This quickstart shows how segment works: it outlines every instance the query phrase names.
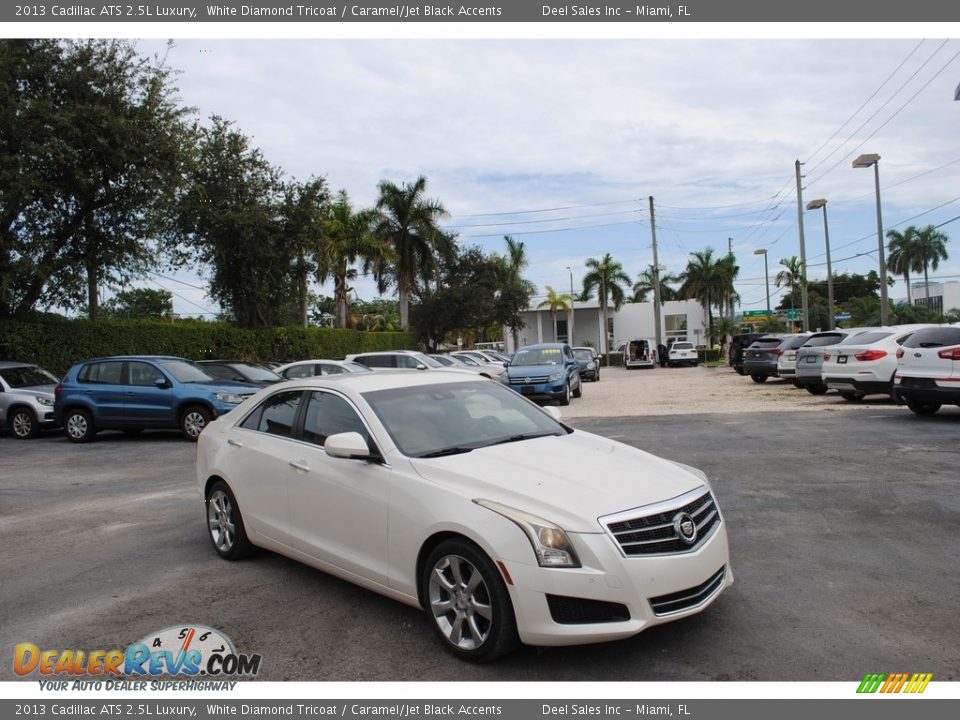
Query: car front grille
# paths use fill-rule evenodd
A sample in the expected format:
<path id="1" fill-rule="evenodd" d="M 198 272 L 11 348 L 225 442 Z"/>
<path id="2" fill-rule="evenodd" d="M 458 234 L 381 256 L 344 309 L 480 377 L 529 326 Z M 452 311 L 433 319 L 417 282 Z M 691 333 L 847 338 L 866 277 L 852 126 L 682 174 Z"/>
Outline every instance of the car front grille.
<path id="1" fill-rule="evenodd" d="M 611 602 L 547 594 L 546 598 L 552 619 L 559 624 L 587 624 L 629 621 L 630 617 L 629 609 L 623 604 Z"/>
<path id="2" fill-rule="evenodd" d="M 530 377 L 510 377 L 510 384 L 524 385 L 529 384 L 542 384 L 548 382 L 549 376 L 534 376 Z"/>
<path id="3" fill-rule="evenodd" d="M 652 598 L 649 601 L 655 615 L 659 617 L 681 612 L 701 605 L 717 593 L 723 585 L 726 569 L 724 565 L 705 582 L 695 587 Z"/>
<path id="4" fill-rule="evenodd" d="M 677 499 L 678 504 L 671 507 L 671 503 L 662 503 L 647 509 L 653 511 L 644 515 L 644 508 L 637 508 L 635 517 L 624 518 L 625 512 L 609 519 L 607 527 L 625 555 L 629 557 L 687 552 L 700 546 L 720 523 L 720 515 L 714 499 L 708 490 L 700 489 L 702 493 L 690 500 L 685 495 Z M 692 542 L 686 541 L 679 535 L 677 517 L 685 514 L 692 518 L 696 527 L 696 534 Z"/>

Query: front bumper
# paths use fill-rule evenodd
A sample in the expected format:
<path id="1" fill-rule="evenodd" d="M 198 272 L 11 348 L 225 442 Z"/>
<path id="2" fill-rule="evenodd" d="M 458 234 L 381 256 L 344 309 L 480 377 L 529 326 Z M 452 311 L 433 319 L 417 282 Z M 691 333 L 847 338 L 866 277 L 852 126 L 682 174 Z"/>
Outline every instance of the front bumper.
<path id="1" fill-rule="evenodd" d="M 649 627 L 699 613 L 715 601 L 723 591 L 733 583 L 725 525 L 722 521 L 711 536 L 693 552 L 625 558 L 607 534 L 575 534 L 571 536 L 583 567 L 574 569 L 543 568 L 513 561 L 506 565 L 514 583 L 509 587 L 521 640 L 528 645 L 553 646 L 607 641 L 630 637 Z M 591 622 L 591 611 L 601 614 L 614 607 L 606 622 Z M 651 601 L 655 601 L 659 610 L 655 611 Z"/>
<path id="2" fill-rule="evenodd" d="M 526 384 L 510 383 L 509 387 L 520 394 L 531 399 L 550 400 L 559 400 L 564 398 L 566 394 L 566 379 L 556 381 L 536 384 Z"/>

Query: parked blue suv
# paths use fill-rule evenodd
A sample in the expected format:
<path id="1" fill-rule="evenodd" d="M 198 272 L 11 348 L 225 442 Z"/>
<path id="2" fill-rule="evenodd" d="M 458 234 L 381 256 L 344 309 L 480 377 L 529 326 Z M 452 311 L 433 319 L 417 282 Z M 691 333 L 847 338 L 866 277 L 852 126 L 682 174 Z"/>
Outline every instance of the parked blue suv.
<path id="1" fill-rule="evenodd" d="M 244 383 L 215 380 L 198 366 L 183 358 L 156 356 L 123 356 L 92 359 L 75 364 L 55 389 L 54 418 L 72 442 L 89 442 L 99 430 L 116 429 L 133 435 L 147 428 L 179 428 L 187 439 L 195 442 L 207 423 L 232 409 L 260 388 Z"/>
<path id="2" fill-rule="evenodd" d="M 540 400 L 557 400 L 562 405 L 569 405 L 571 397 L 580 397 L 582 393 L 579 365 L 570 347 L 564 343 L 543 343 L 523 347 L 514 354 L 506 370 L 510 387 L 525 396 Z"/>

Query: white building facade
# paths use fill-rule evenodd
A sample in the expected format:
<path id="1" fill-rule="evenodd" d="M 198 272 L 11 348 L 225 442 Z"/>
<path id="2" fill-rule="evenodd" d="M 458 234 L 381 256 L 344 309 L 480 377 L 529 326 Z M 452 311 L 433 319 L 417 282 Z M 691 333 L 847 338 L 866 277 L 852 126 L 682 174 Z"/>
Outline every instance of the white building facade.
<path id="1" fill-rule="evenodd" d="M 521 314 L 525 327 L 518 332 L 519 347 L 542 342 L 566 342 L 572 346 L 593 346 L 599 350 L 603 349 L 602 313 L 597 300 L 575 302 L 572 313 L 559 312 L 552 316 L 548 308 L 531 308 Z M 667 345 L 676 340 L 690 341 L 699 346 L 706 342 L 707 324 L 703 306 L 695 300 L 666 301 L 661 304 L 662 335 L 660 341 Z M 635 338 L 655 338 L 654 302 L 626 303 L 618 310 L 607 307 L 608 343 L 611 350 L 615 349 L 622 343 Z M 512 333 L 505 329 L 507 352 L 515 351 Z"/>
<path id="2" fill-rule="evenodd" d="M 945 282 L 930 282 L 929 287 L 929 302 L 926 296 L 926 285 L 922 282 L 915 282 L 911 284 L 911 294 L 914 305 L 928 306 L 936 312 L 944 315 L 952 309 L 960 309 L 960 282 L 954 281 Z"/>

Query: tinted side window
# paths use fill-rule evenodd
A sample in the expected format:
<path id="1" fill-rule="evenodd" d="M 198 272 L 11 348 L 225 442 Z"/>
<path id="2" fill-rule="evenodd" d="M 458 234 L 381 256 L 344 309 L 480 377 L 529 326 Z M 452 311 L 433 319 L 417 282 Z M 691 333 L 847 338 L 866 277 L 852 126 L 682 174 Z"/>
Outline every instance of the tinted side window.
<path id="1" fill-rule="evenodd" d="M 321 370 L 321 374 L 325 375 L 329 375 L 342 374 L 348 371 L 337 365 L 324 364 L 316 366 Z"/>
<path id="2" fill-rule="evenodd" d="M 129 385 L 138 386 L 154 386 L 157 380 L 167 381 L 164 375 L 156 368 L 148 363 L 138 362 L 128 362 Z"/>
<path id="3" fill-rule="evenodd" d="M 104 384 L 122 384 L 122 369 L 123 363 L 120 361 L 108 361 L 110 362 L 91 363 L 82 368 L 77 378 L 81 382 Z"/>
<path id="4" fill-rule="evenodd" d="M 370 439 L 366 429 L 357 413 L 350 404 L 340 397 L 329 393 L 315 391 L 310 394 L 304 421 L 303 440 L 322 446 L 328 436 L 345 432 L 356 432 L 363 436 L 369 445 Z"/>
<path id="5" fill-rule="evenodd" d="M 305 364 L 290 367 L 281 374 L 288 379 L 294 379 L 311 377 L 315 374 L 314 369 L 315 366 L 311 364 Z"/>
<path id="6" fill-rule="evenodd" d="M 395 358 L 389 355 L 372 355 L 359 358 L 356 360 L 370 367 L 389 368 L 396 367 Z"/>
<path id="7" fill-rule="evenodd" d="M 292 437 L 294 423 L 302 394 L 301 391 L 287 391 L 274 394 L 267 398 L 241 423 L 241 427 L 284 437 Z"/>
<path id="8" fill-rule="evenodd" d="M 421 364 L 419 360 L 412 356 L 398 356 L 394 358 L 398 367 L 410 369 L 417 369 Z"/>
<path id="9" fill-rule="evenodd" d="M 915 348 L 926 348 L 951 346 L 960 344 L 960 328 L 956 327 L 938 327 L 934 328 L 927 328 L 918 330 L 914 333 L 902 343 L 904 347 Z"/>

